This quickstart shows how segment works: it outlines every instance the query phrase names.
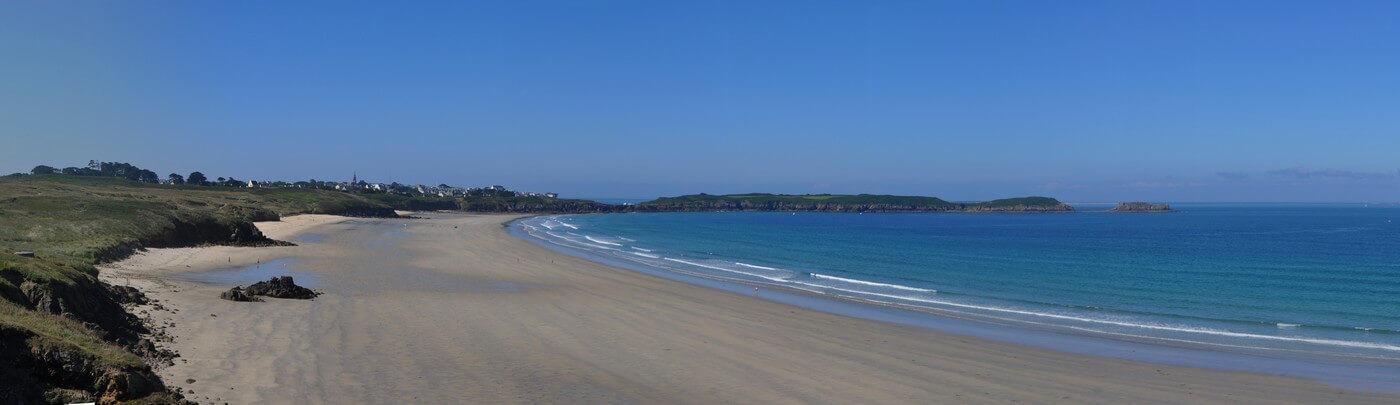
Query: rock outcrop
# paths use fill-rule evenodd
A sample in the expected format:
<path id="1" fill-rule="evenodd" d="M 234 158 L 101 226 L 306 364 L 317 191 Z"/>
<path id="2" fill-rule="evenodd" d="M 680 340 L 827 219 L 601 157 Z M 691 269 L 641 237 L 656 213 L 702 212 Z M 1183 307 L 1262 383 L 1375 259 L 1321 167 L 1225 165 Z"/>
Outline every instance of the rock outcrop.
<path id="1" fill-rule="evenodd" d="M 237 286 L 220 294 L 220 298 L 222 299 L 240 302 L 255 302 L 262 300 L 247 293 L 241 286 Z"/>
<path id="2" fill-rule="evenodd" d="M 107 363 L 78 351 L 66 349 L 60 345 L 40 344 L 28 344 L 34 340 L 43 338 L 21 329 L 0 325 L 0 363 L 5 367 L 0 367 L 0 403 L 13 403 L 18 404 L 94 402 L 105 404 L 114 404 L 136 399 L 145 399 L 153 403 L 185 403 L 178 396 L 166 394 L 166 387 L 148 366 L 116 365 Z"/>
<path id="3" fill-rule="evenodd" d="M 1159 204 L 1143 202 L 1125 202 L 1117 204 L 1114 208 L 1109 210 L 1112 212 L 1176 212 L 1167 204 Z"/>
<path id="4" fill-rule="evenodd" d="M 276 277 L 264 282 L 259 282 L 249 286 L 246 290 L 250 295 L 272 297 L 276 298 L 307 299 L 315 298 L 319 293 L 312 290 L 295 284 L 291 276 Z"/>
<path id="5" fill-rule="evenodd" d="M 235 301 L 245 302 L 262 301 L 257 296 L 264 296 L 276 298 L 299 299 L 313 299 L 321 293 L 295 284 L 293 278 L 289 276 L 279 276 L 266 281 L 255 283 L 245 288 L 240 286 L 221 293 L 220 298 Z"/>

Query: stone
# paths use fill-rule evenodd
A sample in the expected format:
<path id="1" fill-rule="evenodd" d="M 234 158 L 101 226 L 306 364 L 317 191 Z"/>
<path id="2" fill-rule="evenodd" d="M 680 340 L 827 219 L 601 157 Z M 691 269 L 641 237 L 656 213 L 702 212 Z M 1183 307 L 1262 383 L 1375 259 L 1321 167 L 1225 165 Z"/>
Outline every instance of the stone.
<path id="1" fill-rule="evenodd" d="M 234 287 L 229 290 L 220 294 L 220 298 L 233 301 L 244 302 L 251 302 L 262 301 L 254 296 L 249 294 L 241 287 Z"/>
<path id="2" fill-rule="evenodd" d="M 289 276 L 275 277 L 267 281 L 256 283 L 247 287 L 246 292 L 250 295 L 267 296 L 277 298 L 308 299 L 316 297 L 319 293 L 304 287 L 299 286 L 295 284 L 293 278 Z"/>

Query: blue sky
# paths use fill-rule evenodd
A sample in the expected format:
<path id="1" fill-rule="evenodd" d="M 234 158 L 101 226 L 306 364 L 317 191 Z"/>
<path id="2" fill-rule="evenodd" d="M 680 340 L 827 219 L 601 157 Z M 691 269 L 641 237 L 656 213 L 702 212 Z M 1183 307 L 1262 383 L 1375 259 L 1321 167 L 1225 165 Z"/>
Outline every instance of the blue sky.
<path id="1" fill-rule="evenodd" d="M 347 179 L 353 171 L 370 180 L 462 185 L 498 184 L 581 197 L 647 197 L 698 192 L 877 193 L 934 195 L 957 201 L 1044 194 L 1070 201 L 1400 201 L 1400 23 L 1400 2 L 1183 1 L 1025 2 L 985 1 L 407 2 L 35 2 L 0 3 L 0 172 L 26 171 L 37 164 L 80 165 L 90 159 L 128 162 L 164 173 L 193 171 L 247 179 Z"/>

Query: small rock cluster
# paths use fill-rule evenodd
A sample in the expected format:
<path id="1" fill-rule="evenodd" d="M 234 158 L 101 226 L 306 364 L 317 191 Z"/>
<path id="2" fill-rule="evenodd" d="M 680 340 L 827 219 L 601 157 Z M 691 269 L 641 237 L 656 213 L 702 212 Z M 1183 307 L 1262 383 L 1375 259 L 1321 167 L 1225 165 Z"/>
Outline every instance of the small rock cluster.
<path id="1" fill-rule="evenodd" d="M 279 276 L 266 281 L 255 283 L 245 288 L 240 286 L 235 287 L 220 294 L 220 298 L 228 300 L 244 302 L 253 302 L 262 301 L 258 296 L 264 296 L 278 298 L 305 299 L 313 299 L 321 293 L 295 284 L 291 276 Z"/>

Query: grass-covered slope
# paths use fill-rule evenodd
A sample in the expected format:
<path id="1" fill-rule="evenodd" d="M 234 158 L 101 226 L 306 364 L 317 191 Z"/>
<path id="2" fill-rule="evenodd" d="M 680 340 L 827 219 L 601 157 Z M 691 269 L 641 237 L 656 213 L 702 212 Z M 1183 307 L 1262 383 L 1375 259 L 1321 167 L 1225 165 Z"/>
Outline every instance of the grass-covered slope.
<path id="1" fill-rule="evenodd" d="M 875 195 L 870 194 L 848 195 L 818 194 L 796 195 L 753 193 L 749 194 L 718 195 L 700 194 L 661 198 L 638 204 L 636 210 L 641 211 L 706 211 L 725 210 L 748 211 L 813 211 L 836 212 L 1041 212 L 1072 211 L 1071 207 L 1052 198 L 1044 197 L 1030 197 L 1005 199 L 976 203 L 954 203 L 934 197 L 913 196 Z"/>
<path id="2" fill-rule="evenodd" d="M 144 247 L 167 247 L 203 244 L 273 244 L 251 224 L 257 220 L 274 220 L 283 215 L 310 213 L 393 216 L 390 206 L 352 194 L 310 189 L 259 189 L 161 185 L 108 177 L 50 175 L 0 176 L 0 363 L 14 365 L 0 372 L 0 404 L 102 396 L 126 400 L 163 394 L 164 386 L 131 350 L 143 347 L 139 335 L 145 329 L 126 312 L 108 287 L 98 281 L 95 263 L 116 259 Z M 17 255 L 20 251 L 34 252 L 34 258 Z"/>
<path id="3" fill-rule="evenodd" d="M 330 191 L 301 189 L 255 189 L 158 185 L 113 178 L 52 175 L 0 177 L 0 249 L 11 251 L 33 251 L 50 260 L 89 264 L 109 257 L 111 249 L 124 245 L 173 246 L 196 243 L 259 242 L 260 235 L 248 223 L 257 220 L 274 220 L 283 215 L 306 213 L 389 216 L 393 213 L 387 205 L 367 200 L 355 195 Z"/>

